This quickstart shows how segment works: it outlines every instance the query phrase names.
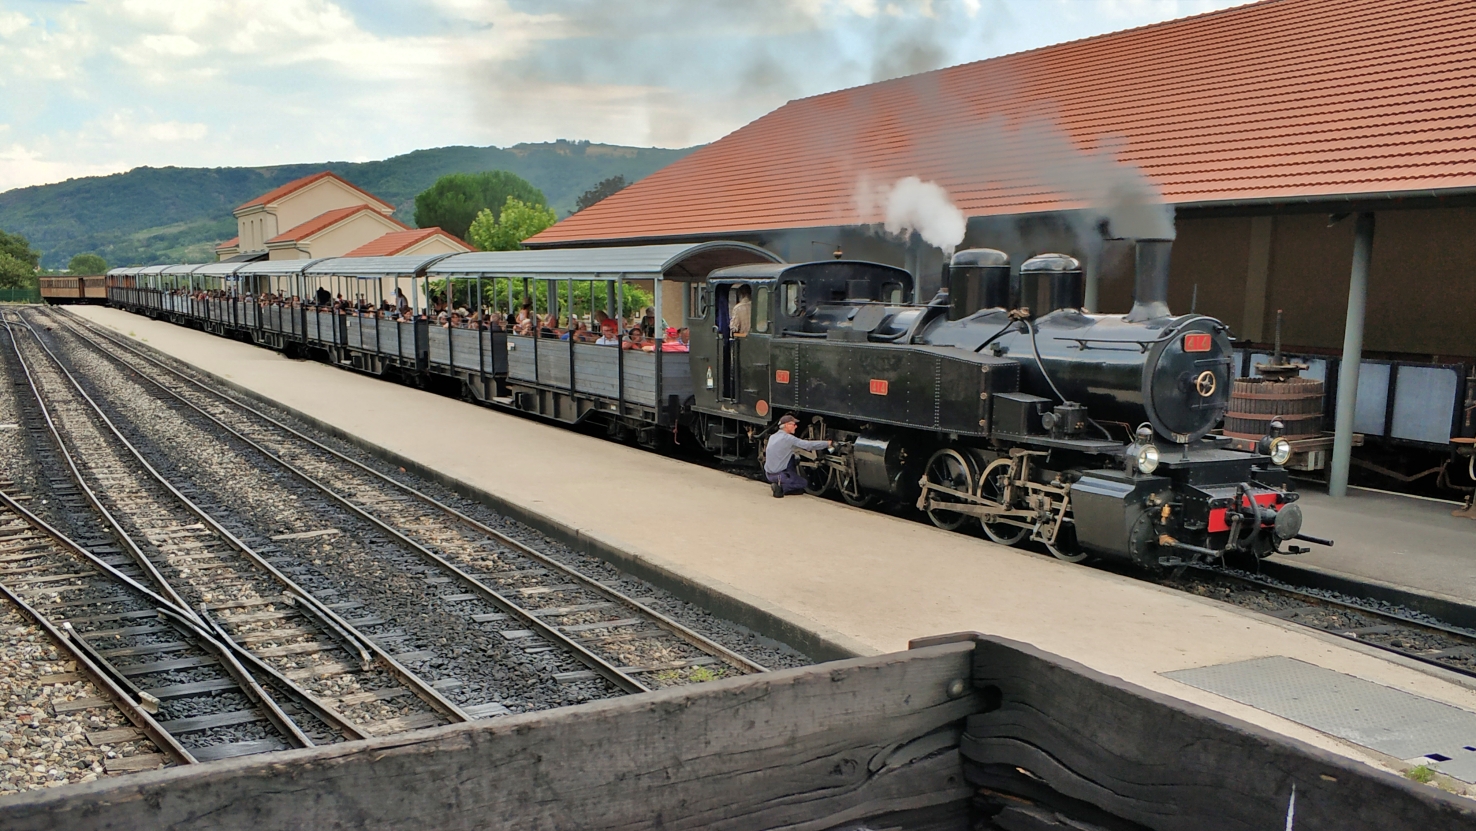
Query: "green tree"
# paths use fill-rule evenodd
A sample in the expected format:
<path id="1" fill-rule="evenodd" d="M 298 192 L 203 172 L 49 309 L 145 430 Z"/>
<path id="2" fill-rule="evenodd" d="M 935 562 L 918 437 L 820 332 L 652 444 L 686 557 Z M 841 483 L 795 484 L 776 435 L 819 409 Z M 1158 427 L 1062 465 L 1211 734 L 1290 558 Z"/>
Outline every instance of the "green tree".
<path id="1" fill-rule="evenodd" d="M 575 212 L 581 211 L 614 194 L 625 188 L 629 184 L 623 175 L 617 175 L 603 180 L 580 195 L 576 201 Z"/>
<path id="2" fill-rule="evenodd" d="M 0 288 L 26 288 L 34 285 L 40 258 L 39 253 L 31 249 L 28 240 L 19 234 L 11 234 L 0 230 Z"/>
<path id="3" fill-rule="evenodd" d="M 108 269 L 108 264 L 104 258 L 96 254 L 82 253 L 73 256 L 68 263 L 67 270 L 72 275 L 98 275 L 105 274 Z"/>
<path id="4" fill-rule="evenodd" d="M 469 241 L 468 230 L 479 211 L 490 210 L 497 218 L 510 197 L 530 205 L 545 206 L 546 200 L 543 192 L 512 172 L 498 170 L 471 174 L 459 173 L 442 176 L 430 187 L 416 196 L 414 219 L 419 228 L 438 227 L 456 236 Z"/>
<path id="5" fill-rule="evenodd" d="M 507 251 L 520 249 L 522 241 L 553 225 L 558 220 L 554 210 L 542 204 L 526 203 L 510 195 L 502 207 L 499 217 L 488 208 L 480 211 L 470 225 L 466 239 L 478 249 L 486 251 Z"/>

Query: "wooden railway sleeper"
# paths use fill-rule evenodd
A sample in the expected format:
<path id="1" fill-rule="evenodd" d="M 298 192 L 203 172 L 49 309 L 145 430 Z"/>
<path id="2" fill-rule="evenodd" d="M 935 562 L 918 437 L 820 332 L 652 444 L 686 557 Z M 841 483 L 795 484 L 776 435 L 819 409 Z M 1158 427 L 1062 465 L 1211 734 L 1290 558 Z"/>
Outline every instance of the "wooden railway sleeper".
<path id="1" fill-rule="evenodd" d="M 201 645 L 217 655 L 226 671 L 238 684 L 246 696 L 262 708 L 263 713 L 278 731 L 288 738 L 298 747 L 303 748 L 315 746 L 313 742 L 236 659 L 230 648 L 219 643 L 192 620 L 184 616 L 177 610 L 160 608 L 159 615 L 183 630 L 198 634 Z"/>

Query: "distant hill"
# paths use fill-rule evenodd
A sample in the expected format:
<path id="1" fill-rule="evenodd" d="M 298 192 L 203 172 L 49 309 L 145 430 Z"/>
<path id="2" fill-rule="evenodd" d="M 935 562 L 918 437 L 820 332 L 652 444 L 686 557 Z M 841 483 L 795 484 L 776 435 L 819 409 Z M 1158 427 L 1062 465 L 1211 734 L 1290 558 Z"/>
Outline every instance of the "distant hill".
<path id="1" fill-rule="evenodd" d="M 413 226 L 413 197 L 446 173 L 502 169 L 517 173 L 542 190 L 561 218 L 573 210 L 578 195 L 607 177 L 621 175 L 633 183 L 696 149 L 669 150 L 561 141 L 510 147 L 448 147 L 416 151 L 384 160 L 360 163 L 332 162 L 251 168 L 139 168 L 123 173 L 0 192 L 0 229 L 24 235 L 41 254 L 43 268 L 62 269 L 75 253 L 98 253 L 114 266 L 213 261 L 213 245 L 237 234 L 231 211 L 243 202 L 291 180 L 327 169 L 397 206 L 396 217 Z"/>

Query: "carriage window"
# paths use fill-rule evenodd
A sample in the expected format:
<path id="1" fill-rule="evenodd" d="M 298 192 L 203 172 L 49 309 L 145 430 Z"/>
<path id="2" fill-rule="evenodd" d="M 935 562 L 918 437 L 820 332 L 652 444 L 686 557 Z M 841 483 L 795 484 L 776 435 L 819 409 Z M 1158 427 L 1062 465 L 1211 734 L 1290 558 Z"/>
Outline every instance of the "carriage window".
<path id="1" fill-rule="evenodd" d="M 770 329 L 770 315 L 771 289 L 767 286 L 758 286 L 753 301 L 753 322 L 752 331 L 759 333 L 768 333 Z"/>
<path id="2" fill-rule="evenodd" d="M 790 282 L 783 284 L 785 313 L 792 318 L 800 315 L 801 305 L 801 287 L 798 283 Z"/>
<path id="3" fill-rule="evenodd" d="M 690 293 L 689 304 L 689 317 L 696 319 L 704 318 L 708 310 L 708 286 L 704 284 L 692 284 L 689 288 Z"/>

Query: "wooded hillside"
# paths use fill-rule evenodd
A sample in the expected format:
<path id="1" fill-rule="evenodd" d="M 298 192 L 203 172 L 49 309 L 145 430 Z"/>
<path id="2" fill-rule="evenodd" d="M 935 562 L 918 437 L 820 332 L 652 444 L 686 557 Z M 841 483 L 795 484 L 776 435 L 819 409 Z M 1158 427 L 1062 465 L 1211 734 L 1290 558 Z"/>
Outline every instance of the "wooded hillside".
<path id="1" fill-rule="evenodd" d="M 363 163 L 333 162 L 250 168 L 138 168 L 125 173 L 0 192 L 0 229 L 24 235 L 41 254 L 43 268 L 60 269 L 77 253 L 99 253 L 113 266 L 214 260 L 213 245 L 236 235 L 236 223 L 230 212 L 238 205 L 285 182 L 326 169 L 398 206 L 396 217 L 413 226 L 413 197 L 446 173 L 501 169 L 513 172 L 540 188 L 561 217 L 572 211 L 581 193 L 605 179 L 619 174 L 634 182 L 691 151 L 626 147 L 564 141 L 509 147 L 450 147 L 421 150 L 384 160 Z"/>

